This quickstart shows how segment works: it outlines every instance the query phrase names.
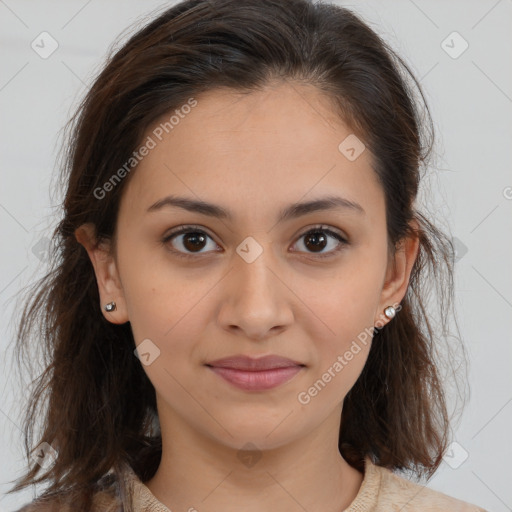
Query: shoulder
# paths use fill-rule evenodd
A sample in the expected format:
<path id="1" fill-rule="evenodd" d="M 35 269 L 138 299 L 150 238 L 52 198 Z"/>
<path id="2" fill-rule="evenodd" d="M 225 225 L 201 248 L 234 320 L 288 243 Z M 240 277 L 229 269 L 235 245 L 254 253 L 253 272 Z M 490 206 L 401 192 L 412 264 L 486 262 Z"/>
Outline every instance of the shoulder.
<path id="1" fill-rule="evenodd" d="M 103 479 L 100 483 L 100 487 L 97 483 L 96 487 L 92 500 L 91 512 L 120 512 L 121 510 L 119 501 L 117 497 L 116 487 L 109 478 L 109 485 L 105 485 L 107 479 Z M 71 499 L 64 494 L 50 498 L 39 498 L 17 510 L 13 512 L 76 512 L 76 503 Z"/>
<path id="2" fill-rule="evenodd" d="M 13 512 L 75 512 L 76 508 L 69 502 L 54 498 L 50 500 L 36 500 Z M 91 512 L 120 512 L 121 510 L 118 500 L 112 494 L 104 492 L 97 492 L 94 497 Z"/>
<path id="3" fill-rule="evenodd" d="M 456 512 L 487 512 L 482 508 L 455 498 L 417 483 L 408 480 L 383 467 L 374 466 L 376 472 L 380 473 L 380 487 L 377 499 L 377 510 L 412 512 L 420 511 L 439 512 L 445 511 Z"/>

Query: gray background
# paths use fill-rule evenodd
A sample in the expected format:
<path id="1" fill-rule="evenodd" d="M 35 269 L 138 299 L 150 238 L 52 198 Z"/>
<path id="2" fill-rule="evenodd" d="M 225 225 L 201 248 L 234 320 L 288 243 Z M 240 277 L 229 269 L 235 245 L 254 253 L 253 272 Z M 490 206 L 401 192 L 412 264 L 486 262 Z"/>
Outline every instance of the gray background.
<path id="1" fill-rule="evenodd" d="M 508 329 L 512 310 L 511 235 L 512 184 L 510 147 L 512 140 L 512 30 L 512 0 L 435 1 L 419 0 L 338 2 L 356 11 L 406 59 L 424 88 L 437 130 L 436 160 L 430 168 L 431 178 L 425 183 L 429 188 L 422 192 L 437 220 L 456 240 L 459 260 L 456 266 L 456 299 L 460 328 L 470 363 L 469 382 L 471 394 L 463 414 L 454 426 L 453 448 L 428 486 L 496 512 L 512 510 L 512 491 L 509 463 L 512 453 L 511 431 L 512 419 L 512 346 Z M 0 275 L 1 332 L 0 423 L 2 462 L 0 469 L 0 511 L 10 511 L 33 498 L 38 489 L 6 497 L 4 493 L 24 466 L 20 433 L 20 400 L 25 396 L 23 383 L 16 381 L 11 367 L 17 291 L 43 273 L 46 259 L 46 240 L 55 224 L 59 198 L 52 194 L 61 130 L 99 69 L 110 45 L 136 21 L 139 27 L 151 11 L 175 3 L 126 1 L 0 0 L 1 52 L 0 100 L 1 124 L 1 155 L 0 220 L 2 245 Z M 43 59 L 30 45 L 39 43 L 45 30 L 59 45 L 54 53 Z M 47 38 L 44 49 L 52 48 Z"/>

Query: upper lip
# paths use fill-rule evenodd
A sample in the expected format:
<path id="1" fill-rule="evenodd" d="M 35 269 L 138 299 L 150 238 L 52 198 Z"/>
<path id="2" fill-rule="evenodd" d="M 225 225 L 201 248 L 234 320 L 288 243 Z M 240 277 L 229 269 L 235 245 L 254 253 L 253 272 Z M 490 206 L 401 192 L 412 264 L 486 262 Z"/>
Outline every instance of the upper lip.
<path id="1" fill-rule="evenodd" d="M 257 371 L 297 366 L 306 366 L 301 363 L 287 358 L 275 355 L 269 355 L 258 358 L 254 358 L 243 355 L 236 355 L 206 363 L 207 366 L 229 368 L 248 371 Z"/>

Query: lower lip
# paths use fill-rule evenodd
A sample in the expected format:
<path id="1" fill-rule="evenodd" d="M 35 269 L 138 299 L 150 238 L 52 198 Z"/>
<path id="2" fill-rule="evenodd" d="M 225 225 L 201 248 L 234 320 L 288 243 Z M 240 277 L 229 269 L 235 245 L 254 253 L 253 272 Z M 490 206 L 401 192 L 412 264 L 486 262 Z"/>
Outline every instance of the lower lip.
<path id="1" fill-rule="evenodd" d="M 247 371 L 221 367 L 208 367 L 227 381 L 240 389 L 256 391 L 271 389 L 280 385 L 289 380 L 300 371 L 304 367 L 298 366 L 279 368 L 261 371 Z"/>

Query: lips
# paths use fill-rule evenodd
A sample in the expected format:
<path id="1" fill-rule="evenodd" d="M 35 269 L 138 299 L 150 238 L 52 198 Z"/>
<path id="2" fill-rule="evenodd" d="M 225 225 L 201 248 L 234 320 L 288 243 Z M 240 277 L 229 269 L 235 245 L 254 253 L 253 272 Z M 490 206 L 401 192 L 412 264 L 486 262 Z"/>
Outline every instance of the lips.
<path id="1" fill-rule="evenodd" d="M 220 368 L 229 368 L 244 371 L 263 371 L 282 368 L 295 367 L 299 367 L 306 366 L 299 362 L 283 357 L 275 355 L 271 355 L 258 358 L 257 359 L 242 355 L 238 355 L 217 360 L 206 364 L 208 366 Z"/>
<path id="2" fill-rule="evenodd" d="M 266 391 L 279 386 L 290 380 L 305 367 L 305 365 L 293 360 L 279 356 L 273 355 L 261 357 L 256 359 L 247 356 L 239 355 L 210 362 L 205 365 L 217 375 L 226 381 L 231 385 L 248 392 L 259 392 Z"/>

